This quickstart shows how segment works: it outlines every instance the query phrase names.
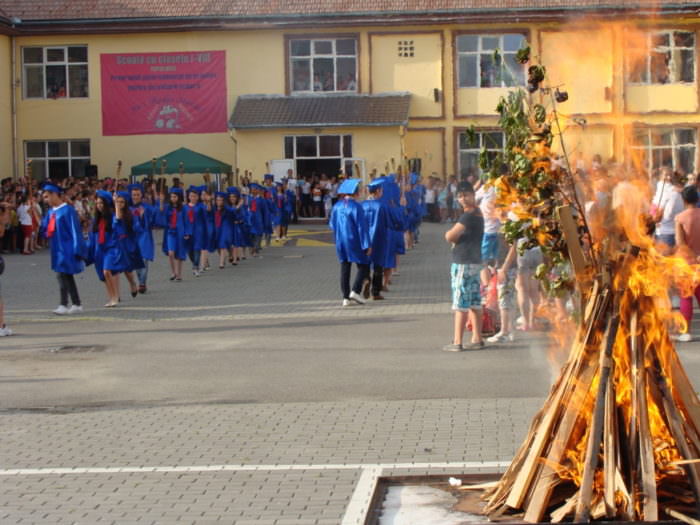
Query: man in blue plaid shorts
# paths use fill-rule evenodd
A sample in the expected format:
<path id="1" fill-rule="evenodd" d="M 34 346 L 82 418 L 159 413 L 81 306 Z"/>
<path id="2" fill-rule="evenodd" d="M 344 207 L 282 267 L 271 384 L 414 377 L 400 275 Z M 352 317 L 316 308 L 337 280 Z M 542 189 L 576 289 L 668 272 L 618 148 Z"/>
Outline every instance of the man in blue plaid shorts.
<path id="1" fill-rule="evenodd" d="M 459 219 L 450 230 L 446 232 L 445 238 L 452 246 L 451 284 L 452 290 L 452 308 L 454 312 L 454 333 L 453 342 L 443 347 L 443 350 L 455 352 L 471 349 L 484 348 L 484 343 L 481 332 L 482 315 L 480 274 L 483 267 L 481 257 L 481 247 L 484 229 L 484 219 L 478 207 L 476 207 L 474 189 L 469 182 L 461 182 L 457 189 L 457 199 L 463 211 Z M 471 322 L 472 330 L 471 343 L 465 347 L 461 344 L 467 320 Z"/>

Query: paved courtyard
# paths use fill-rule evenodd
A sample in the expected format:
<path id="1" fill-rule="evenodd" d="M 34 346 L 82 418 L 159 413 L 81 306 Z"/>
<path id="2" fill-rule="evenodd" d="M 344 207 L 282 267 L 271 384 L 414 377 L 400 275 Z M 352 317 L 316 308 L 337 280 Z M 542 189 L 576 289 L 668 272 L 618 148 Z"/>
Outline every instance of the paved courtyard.
<path id="1" fill-rule="evenodd" d="M 376 479 L 383 474 L 454 473 L 502 470 L 508 463 L 549 388 L 553 374 L 545 334 L 521 338 L 510 344 L 457 354 L 440 352 L 451 331 L 447 274 L 449 254 L 441 235 L 445 226 L 427 224 L 418 247 L 402 259 L 401 272 L 384 302 L 346 309 L 340 308 L 337 264 L 324 227 L 298 227 L 289 246 L 266 248 L 263 258 L 175 283 L 168 282 L 167 261 L 161 256 L 152 267 L 150 293 L 132 300 L 124 290 L 119 308 L 103 309 L 104 291 L 90 268 L 78 280 L 86 311 L 82 317 L 55 318 L 50 312 L 56 305 L 57 287 L 45 254 L 10 258 L 1 285 L 9 324 L 18 335 L 0 340 L 0 523 L 193 523 L 320 524 L 361 523 Z M 689 344 L 679 350 L 692 380 L 700 381 L 700 345 Z"/>

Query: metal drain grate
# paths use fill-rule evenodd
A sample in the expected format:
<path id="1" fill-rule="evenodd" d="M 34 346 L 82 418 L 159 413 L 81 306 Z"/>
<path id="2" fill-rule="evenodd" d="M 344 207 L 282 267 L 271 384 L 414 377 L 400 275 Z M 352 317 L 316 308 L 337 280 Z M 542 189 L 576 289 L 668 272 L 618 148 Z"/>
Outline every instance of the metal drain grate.
<path id="1" fill-rule="evenodd" d="M 101 352 L 105 351 L 107 347 L 104 345 L 64 345 L 62 346 L 52 347 L 48 349 L 48 352 L 53 353 L 90 353 Z"/>

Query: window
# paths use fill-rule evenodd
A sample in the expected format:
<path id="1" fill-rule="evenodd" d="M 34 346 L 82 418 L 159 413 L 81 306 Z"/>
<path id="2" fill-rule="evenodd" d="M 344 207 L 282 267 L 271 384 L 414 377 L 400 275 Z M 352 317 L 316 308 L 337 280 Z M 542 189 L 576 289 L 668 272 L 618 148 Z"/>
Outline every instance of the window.
<path id="1" fill-rule="evenodd" d="M 516 53 L 525 43 L 525 36 L 521 34 L 498 34 L 494 35 L 459 35 L 456 40 L 458 64 L 458 75 L 459 87 L 504 87 L 521 86 L 525 84 L 524 66 L 516 61 Z"/>
<path id="2" fill-rule="evenodd" d="M 408 41 L 402 40 L 398 42 L 398 58 L 410 58 L 414 57 L 415 48 L 414 45 L 414 41 L 412 40 Z"/>
<path id="3" fill-rule="evenodd" d="M 61 47 L 22 47 L 23 78 L 24 92 L 24 98 L 83 98 L 88 97 L 88 69 L 87 46 L 65 46 Z"/>
<path id="4" fill-rule="evenodd" d="M 285 158 L 289 159 L 304 158 L 347 158 L 352 157 L 352 135 L 313 135 L 311 136 L 289 136 L 285 137 Z"/>
<path id="5" fill-rule="evenodd" d="M 25 141 L 25 158 L 31 162 L 31 169 L 32 177 L 38 179 L 62 179 L 68 177 L 84 177 L 90 162 L 90 140 L 72 140 L 68 141 Z"/>
<path id="6" fill-rule="evenodd" d="M 472 141 L 467 133 L 459 133 L 459 172 L 462 179 L 470 175 L 480 176 L 481 172 L 479 165 L 479 160 L 482 147 L 486 150 L 490 158 L 493 159 L 497 153 L 502 151 L 504 147 L 504 134 L 499 131 L 477 131 L 474 136 Z"/>
<path id="7" fill-rule="evenodd" d="M 636 164 L 637 160 L 643 168 L 650 174 L 664 166 L 668 166 L 675 170 L 681 171 L 686 174 L 691 174 L 695 172 L 696 137 L 696 130 L 691 128 L 644 128 L 635 130 L 633 140 L 632 151 Z"/>
<path id="8" fill-rule="evenodd" d="M 694 32 L 666 30 L 666 31 L 651 32 L 646 35 L 646 41 L 642 42 L 642 49 L 636 48 L 631 52 L 629 80 L 633 83 L 648 84 L 691 83 L 695 81 L 695 36 Z"/>
<path id="9" fill-rule="evenodd" d="M 355 38 L 346 38 L 342 39 L 295 39 L 289 41 L 290 81 L 290 92 L 316 92 L 357 91 L 357 47 Z"/>

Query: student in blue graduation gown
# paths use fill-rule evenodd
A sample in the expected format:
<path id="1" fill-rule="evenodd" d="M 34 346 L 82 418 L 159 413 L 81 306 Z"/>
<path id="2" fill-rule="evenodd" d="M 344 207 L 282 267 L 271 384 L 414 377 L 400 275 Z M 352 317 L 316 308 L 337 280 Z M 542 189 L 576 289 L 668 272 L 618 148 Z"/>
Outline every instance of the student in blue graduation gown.
<path id="1" fill-rule="evenodd" d="M 219 255 L 219 269 L 225 268 L 225 261 L 231 246 L 231 231 L 233 224 L 230 208 L 227 204 L 228 194 L 223 192 L 217 192 L 215 195 L 214 205 L 212 213 L 214 226 L 213 235 L 214 246 Z"/>
<path id="2" fill-rule="evenodd" d="M 380 294 L 383 288 L 384 272 L 384 266 L 391 241 L 389 214 L 387 207 L 381 200 L 385 178 L 378 178 L 368 184 L 368 198 L 361 203 L 368 223 L 371 248 L 370 258 L 372 273 L 370 281 L 363 289 L 363 296 L 367 297 L 371 291 L 372 298 L 377 301 L 385 298 Z"/>
<path id="3" fill-rule="evenodd" d="M 229 239 L 229 253 L 230 251 L 229 262 L 235 266 L 241 261 L 243 248 L 250 245 L 246 240 L 246 215 L 247 211 L 239 191 L 238 187 L 229 187 L 227 190 L 229 212 L 230 232 Z"/>
<path id="4" fill-rule="evenodd" d="M 338 192 L 342 197 L 333 208 L 329 224 L 334 233 L 336 250 L 341 269 L 340 276 L 341 291 L 343 296 L 343 307 L 350 306 L 354 303 L 363 305 L 365 301 L 361 294 L 363 284 L 369 274 L 369 255 L 371 251 L 369 230 L 362 206 L 355 200 L 359 191 L 360 179 L 346 179 L 339 188 Z M 352 288 L 350 287 L 351 267 L 354 262 L 357 267 L 357 273 Z"/>
<path id="5" fill-rule="evenodd" d="M 202 271 L 208 271 L 210 268 L 209 257 L 209 253 L 213 253 L 217 251 L 214 245 L 214 223 L 213 214 L 215 203 L 214 195 L 210 192 L 206 185 L 200 187 L 201 191 L 200 198 L 205 213 L 206 229 L 206 242 L 204 247 L 201 252 L 200 267 Z"/>
<path id="6" fill-rule="evenodd" d="M 248 208 L 249 222 L 249 228 L 252 245 L 252 254 L 255 258 L 260 254 L 262 237 L 264 232 L 264 217 L 263 219 L 264 210 L 267 206 L 262 196 L 263 190 L 262 186 L 256 183 L 252 183 L 249 185 L 251 192 Z"/>
<path id="7" fill-rule="evenodd" d="M 384 185 L 382 199 L 388 207 L 392 242 L 387 253 L 387 258 L 384 266 L 385 272 L 384 285 L 386 291 L 391 281 L 391 275 L 398 269 L 399 256 L 405 253 L 404 235 L 405 225 L 405 216 L 403 207 L 400 204 L 400 187 L 394 180 L 393 176 L 389 175 Z"/>
<path id="8" fill-rule="evenodd" d="M 89 243 L 90 261 L 94 263 L 97 276 L 105 284 L 108 300 L 104 307 L 114 307 L 119 303 L 118 283 L 118 270 L 114 270 L 119 260 L 119 250 L 117 246 L 117 236 L 114 230 L 114 201 L 111 193 L 103 190 L 97 190 L 96 195 L 95 213 L 89 237 Z"/>
<path id="9" fill-rule="evenodd" d="M 118 274 L 123 272 L 130 286 L 131 297 L 136 297 L 138 293 L 138 287 L 134 272 L 145 267 L 139 247 L 137 237 L 141 229 L 140 222 L 135 220 L 129 208 L 130 193 L 123 191 L 118 191 L 114 197 L 115 209 L 113 224 L 113 231 L 117 240 L 115 247 L 106 256 L 104 266 L 105 271 L 110 270 L 116 277 L 116 285 L 117 295 L 119 299 L 119 281 Z"/>
<path id="10" fill-rule="evenodd" d="M 79 217 L 75 209 L 63 201 L 61 188 L 48 183 L 44 188 L 45 198 L 51 208 L 46 216 L 45 235 L 50 242 L 51 258 L 51 268 L 57 275 L 60 292 L 60 304 L 53 312 L 58 315 L 74 314 L 82 312 L 81 301 L 75 281 L 74 275 L 83 272 L 86 254 Z M 69 297 L 72 304 L 69 309 L 68 305 Z"/>
<path id="11" fill-rule="evenodd" d="M 266 246 L 270 246 L 271 242 L 271 239 L 276 220 L 275 215 L 276 207 L 275 209 L 273 198 L 274 188 L 269 186 L 267 187 L 263 187 L 262 194 L 262 204 L 263 236 Z"/>
<path id="12" fill-rule="evenodd" d="M 278 216 L 278 226 L 277 239 L 280 241 L 287 240 L 288 226 L 291 220 L 293 212 L 293 205 L 290 199 L 289 193 L 286 189 L 286 181 L 277 183 L 277 190 L 275 202 Z"/>
<path id="13" fill-rule="evenodd" d="M 168 255 L 171 271 L 170 281 L 180 282 L 182 279 L 182 263 L 187 256 L 186 241 L 185 218 L 183 206 L 183 192 L 181 188 L 173 187 L 168 194 L 169 200 L 166 207 L 166 195 L 161 193 L 158 217 L 158 224 L 164 228 L 163 243 L 163 252 Z"/>
<path id="14" fill-rule="evenodd" d="M 187 203 L 184 208 L 185 219 L 186 244 L 188 255 L 192 265 L 193 276 L 194 274 L 197 278 L 201 272 L 200 264 L 202 251 L 206 245 L 206 216 L 205 209 L 200 200 L 201 188 L 196 186 L 189 186 L 187 193 Z"/>
<path id="15" fill-rule="evenodd" d="M 144 192 L 143 187 L 139 184 L 133 184 L 128 187 L 131 198 L 131 211 L 134 221 L 138 223 L 136 238 L 142 258 L 144 262 L 144 267 L 135 271 L 139 282 L 138 292 L 144 294 L 147 290 L 148 264 L 154 260 L 155 251 L 155 247 L 153 235 L 153 229 L 157 224 L 157 208 L 147 203 L 143 200 Z"/>

